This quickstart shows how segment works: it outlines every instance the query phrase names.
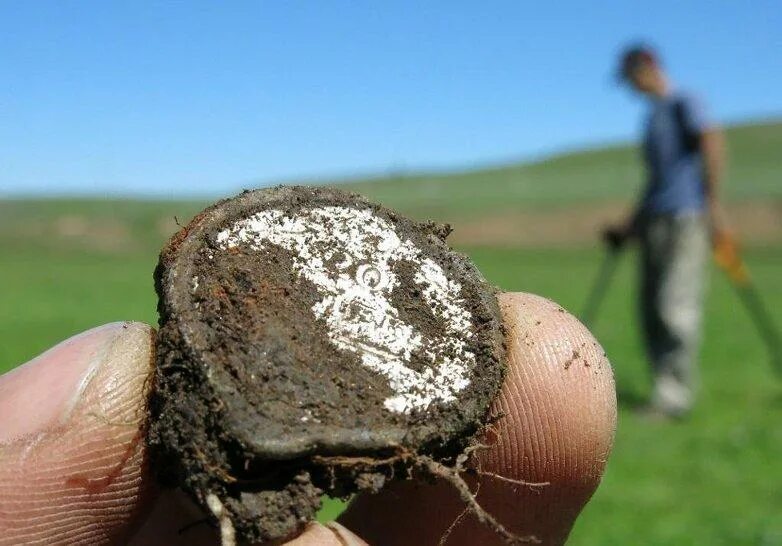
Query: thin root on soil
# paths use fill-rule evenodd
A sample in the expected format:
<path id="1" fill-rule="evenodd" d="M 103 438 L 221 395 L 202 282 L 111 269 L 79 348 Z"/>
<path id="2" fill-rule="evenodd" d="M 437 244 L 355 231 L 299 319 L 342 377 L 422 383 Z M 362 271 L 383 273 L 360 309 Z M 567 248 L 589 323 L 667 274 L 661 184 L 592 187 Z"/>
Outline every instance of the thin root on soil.
<path id="1" fill-rule="evenodd" d="M 329 466 L 358 467 L 373 468 L 393 466 L 398 463 L 406 464 L 423 471 L 432 476 L 443 479 L 455 488 L 466 505 L 465 512 L 461 513 L 446 531 L 441 539 L 440 543 L 447 539 L 457 524 L 464 516 L 467 511 L 471 512 L 481 523 L 487 526 L 498 534 L 509 544 L 524 544 L 541 542 L 534 536 L 519 536 L 506 529 L 501 523 L 484 509 L 476 500 L 478 489 L 474 494 L 460 474 L 469 470 L 464 467 L 471 453 L 486 446 L 477 445 L 470 448 L 456 458 L 455 466 L 448 466 L 429 457 L 415 453 L 400 447 L 397 454 L 383 459 L 374 459 L 370 457 L 324 456 L 318 456 L 313 458 L 314 463 Z M 548 482 L 533 483 L 510 479 L 493 473 L 476 471 L 480 475 L 484 475 L 519 485 L 534 486 L 546 486 Z"/>
<path id="2" fill-rule="evenodd" d="M 431 474 L 445 480 L 455 488 L 469 509 L 481 524 L 486 525 L 501 536 L 509 544 L 539 543 L 540 541 L 534 536 L 519 536 L 506 529 L 500 522 L 479 505 L 475 495 L 471 492 L 467 484 L 461 476 L 457 468 L 449 467 L 428 457 L 418 456 L 418 463 Z"/>
<path id="3" fill-rule="evenodd" d="M 445 546 L 449 537 L 464 517 L 468 514 L 470 510 L 470 506 L 465 506 L 465 507 L 454 520 L 449 526 L 440 538 L 438 542 L 438 546 Z M 480 484 L 481 483 L 477 484 L 475 492 L 474 491 L 473 496 L 477 498 L 478 494 L 480 490 Z"/>
<path id="4" fill-rule="evenodd" d="M 215 494 L 211 493 L 206 496 L 206 502 L 208 507 L 220 524 L 220 528 L 221 546 L 236 546 L 235 530 L 232 522 L 222 503 Z"/>

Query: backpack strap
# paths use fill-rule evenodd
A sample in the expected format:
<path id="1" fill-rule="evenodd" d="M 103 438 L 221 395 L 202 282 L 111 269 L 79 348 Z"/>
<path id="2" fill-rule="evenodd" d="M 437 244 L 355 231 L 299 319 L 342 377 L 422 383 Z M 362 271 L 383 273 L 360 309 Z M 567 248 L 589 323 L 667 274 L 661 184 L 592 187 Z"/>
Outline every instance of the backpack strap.
<path id="1" fill-rule="evenodd" d="M 673 105 L 675 120 L 677 127 L 683 152 L 687 155 L 698 152 L 700 148 L 700 134 L 691 130 L 686 121 L 686 110 L 687 106 L 683 98 L 678 98 Z"/>

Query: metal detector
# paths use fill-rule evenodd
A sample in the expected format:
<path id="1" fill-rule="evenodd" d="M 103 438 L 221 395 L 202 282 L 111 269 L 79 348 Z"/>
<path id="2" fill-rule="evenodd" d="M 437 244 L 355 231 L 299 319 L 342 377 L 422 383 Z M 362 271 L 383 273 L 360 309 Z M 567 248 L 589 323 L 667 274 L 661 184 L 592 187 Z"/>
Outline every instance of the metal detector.
<path id="1" fill-rule="evenodd" d="M 613 277 L 619 260 L 618 260 L 622 250 L 621 246 L 608 245 L 606 250 L 596 277 L 579 318 L 582 323 L 588 327 L 591 327 Z"/>
<path id="2" fill-rule="evenodd" d="M 715 261 L 725 273 L 748 312 L 761 337 L 767 346 L 773 367 L 778 374 L 782 375 L 782 339 L 765 304 L 752 280 L 747 267 L 740 254 L 738 242 L 733 238 L 726 235 L 715 240 L 713 252 Z M 581 322 L 591 328 L 615 272 L 622 247 L 618 245 L 609 245 L 607 249 L 595 280 L 590 291 L 580 317 Z"/>
<path id="3" fill-rule="evenodd" d="M 741 256 L 738 242 L 732 237 L 723 235 L 716 240 L 714 246 L 714 258 L 719 267 L 724 271 L 746 308 L 761 337 L 767 346 L 773 367 L 778 374 L 782 374 L 782 341 L 769 312 L 752 280 L 747 267 Z"/>

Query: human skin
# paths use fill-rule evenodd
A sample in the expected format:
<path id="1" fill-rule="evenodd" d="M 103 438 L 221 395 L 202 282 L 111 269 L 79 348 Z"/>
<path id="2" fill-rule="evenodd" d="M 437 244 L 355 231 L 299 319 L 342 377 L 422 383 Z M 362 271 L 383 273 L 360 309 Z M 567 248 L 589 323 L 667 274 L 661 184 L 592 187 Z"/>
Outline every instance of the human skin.
<path id="1" fill-rule="evenodd" d="M 144 433 L 149 386 L 154 364 L 153 328 L 139 323 L 114 323 L 85 332 L 62 343 L 32 361 L 0 377 L 0 545 L 33 543 L 181 545 L 218 544 L 218 534 L 207 524 L 198 524 L 205 516 L 179 492 L 158 489 L 149 470 Z M 514 534 L 533 537 L 545 544 L 563 544 L 576 518 L 599 484 L 613 440 L 616 418 L 616 401 L 612 374 L 601 348 L 578 321 L 552 302 L 531 294 L 501 294 L 500 303 L 508 334 L 509 371 L 500 393 L 492 407 L 493 423 L 482 442 L 490 447 L 477 451 L 471 464 L 476 472 L 466 476 L 480 504 Z M 464 511 L 464 505 L 450 485 L 398 481 L 376 495 L 360 494 L 335 524 L 311 524 L 302 535 L 286 544 L 300 546 L 435 544 L 447 533 L 446 545 L 503 544 L 501 538 Z"/>

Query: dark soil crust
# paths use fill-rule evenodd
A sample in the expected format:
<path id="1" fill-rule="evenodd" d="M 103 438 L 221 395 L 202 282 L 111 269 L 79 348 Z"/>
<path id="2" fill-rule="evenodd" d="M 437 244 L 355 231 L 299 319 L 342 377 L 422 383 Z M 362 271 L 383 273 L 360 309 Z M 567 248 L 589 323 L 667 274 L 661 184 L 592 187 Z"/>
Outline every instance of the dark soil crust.
<path id="1" fill-rule="evenodd" d="M 419 457 L 452 467 L 486 417 L 489 404 L 499 388 L 504 372 L 503 332 L 495 294 L 467 259 L 446 247 L 447 227 L 413 222 L 354 194 L 323 188 L 285 187 L 245 192 L 206 209 L 171 239 L 161 253 L 155 276 L 160 312 L 156 384 L 152 401 L 149 440 L 157 473 L 163 484 L 181 487 L 218 520 L 213 501 L 217 498 L 240 539 L 271 542 L 295 535 L 315 516 L 322 494 L 345 496 L 361 489 L 378 490 L 388 478 L 408 478 Z M 324 318 L 316 318 L 312 308 L 324 297 L 321 289 L 294 269 L 295 250 L 271 243 L 257 249 L 243 243 L 230 248 L 218 244 L 218 233 L 259 212 L 278 209 L 292 218 L 324 205 L 368 211 L 392 226 L 399 238 L 410 241 L 441 268 L 448 280 L 460 283 L 460 297 L 471 318 L 464 345 L 474 357 L 468 373 L 469 383 L 449 401 L 438 400 L 403 413 L 390 411 L 383 403 L 395 394 L 385 376 L 362 364 L 361 355 L 338 347 L 330 338 Z M 390 264 L 398 282 L 388 298 L 400 319 L 430 340 L 450 337 L 447 321 L 423 299 L 421 284 L 415 281 L 415 262 L 400 260 Z M 433 365 L 423 345 L 409 357 L 408 368 L 422 372 Z M 329 272 L 341 260 L 334 258 L 324 266 Z M 351 264 L 347 270 L 352 276 L 359 264 Z"/>

